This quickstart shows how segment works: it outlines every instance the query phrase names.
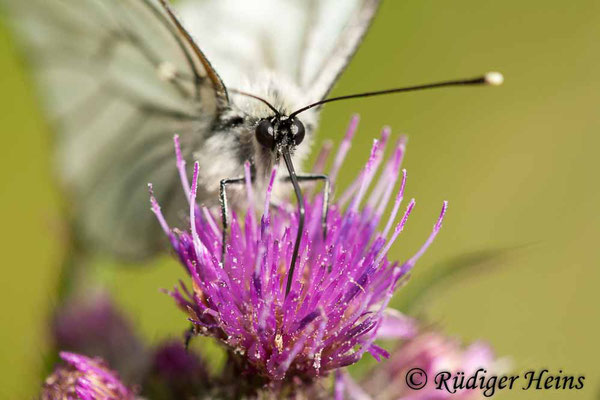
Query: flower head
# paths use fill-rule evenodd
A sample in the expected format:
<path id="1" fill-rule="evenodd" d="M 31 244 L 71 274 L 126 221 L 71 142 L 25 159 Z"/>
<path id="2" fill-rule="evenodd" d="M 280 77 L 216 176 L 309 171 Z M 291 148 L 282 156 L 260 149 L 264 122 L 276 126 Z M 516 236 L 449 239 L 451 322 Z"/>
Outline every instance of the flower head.
<path id="1" fill-rule="evenodd" d="M 290 377 L 311 378 L 356 362 L 367 352 L 378 359 L 388 353 L 374 343 L 383 313 L 400 280 L 406 278 L 415 263 L 437 235 L 446 209 L 446 202 L 432 233 L 421 249 L 404 263 L 392 262 L 387 259 L 387 253 L 403 229 L 415 204 L 414 200 L 410 201 L 402 217 L 396 219 L 403 197 L 407 172 L 399 170 L 406 146 L 403 139 L 398 141 L 390 157 L 384 162 L 384 149 L 389 137 L 389 130 L 384 129 L 380 140 L 375 140 L 369 159 L 357 179 L 329 208 L 324 234 L 321 222 L 324 209 L 324 194 L 306 195 L 306 221 L 290 291 L 286 294 L 286 282 L 299 218 L 293 203 L 283 200 L 274 208 L 269 201 L 276 173 L 274 169 L 267 191 L 264 208 L 256 207 L 250 173 L 250 164 L 246 164 L 246 188 L 248 209 L 244 218 L 233 214 L 222 263 L 222 232 L 212 212 L 207 208 L 197 206 L 195 199 L 198 164 L 195 165 L 191 190 L 187 188 L 187 179 L 177 142 L 178 165 L 184 188 L 190 195 L 190 229 L 185 232 L 171 230 L 162 216 L 158 202 L 152 197 L 152 208 L 170 239 L 175 251 L 192 278 L 192 290 L 183 285 L 170 292 L 180 307 L 187 312 L 198 333 L 217 338 L 243 360 L 245 371 L 276 382 Z M 329 175 L 332 187 L 348 150 L 357 124 L 355 116 L 336 155 Z M 384 219 L 384 213 L 399 180 L 391 213 Z M 369 189 L 381 164 L 384 169 L 371 192 Z M 319 158 L 315 170 L 321 170 L 325 160 L 325 156 Z M 263 216 L 257 221 L 256 214 L 261 211 Z"/>
<path id="2" fill-rule="evenodd" d="M 485 398 L 481 390 L 472 388 L 457 388 L 455 393 L 451 393 L 438 387 L 440 380 L 437 375 L 447 373 L 451 376 L 464 376 L 465 381 L 479 370 L 481 375 L 485 371 L 489 374 L 498 369 L 501 363 L 495 356 L 490 346 L 482 342 L 475 342 L 465 347 L 459 340 L 449 337 L 438 331 L 424 329 L 404 342 L 394 350 L 390 359 L 374 368 L 367 376 L 360 386 L 353 381 L 348 374 L 343 375 L 341 384 L 342 390 L 349 392 L 351 396 L 377 400 L 408 399 L 420 400 L 437 399 L 448 399 L 471 400 Z"/>
<path id="3" fill-rule="evenodd" d="M 55 348 L 95 357 L 100 357 L 119 372 L 120 376 L 127 382 L 137 382 L 142 376 L 149 360 L 149 355 L 145 345 L 134 329 L 133 325 L 115 304 L 107 293 L 101 291 L 90 294 L 86 292 L 86 296 L 73 296 L 55 311 L 55 316 L 53 320 L 53 333 L 55 344 Z"/>
<path id="4" fill-rule="evenodd" d="M 151 367 L 144 383 L 144 390 L 143 394 L 146 398 L 153 399 L 186 399 L 193 395 L 198 396 L 202 393 L 206 393 L 210 388 L 210 381 L 205 364 L 199 355 L 188 349 L 186 349 L 181 341 L 169 340 L 158 345 L 154 351 Z"/>
<path id="5" fill-rule="evenodd" d="M 167 341 L 159 346 L 155 351 L 152 369 L 158 373 L 172 379 L 185 378 L 189 376 L 201 379 L 207 379 L 207 372 L 201 359 L 195 354 L 185 349 L 181 342 L 177 341 Z"/>
<path id="6" fill-rule="evenodd" d="M 60 357 L 67 363 L 58 367 L 46 380 L 43 386 L 41 397 L 42 400 L 64 399 L 69 400 L 131 400 L 135 398 L 134 393 L 122 384 L 114 372 L 109 369 L 101 359 L 93 359 L 73 353 L 61 352 Z"/>

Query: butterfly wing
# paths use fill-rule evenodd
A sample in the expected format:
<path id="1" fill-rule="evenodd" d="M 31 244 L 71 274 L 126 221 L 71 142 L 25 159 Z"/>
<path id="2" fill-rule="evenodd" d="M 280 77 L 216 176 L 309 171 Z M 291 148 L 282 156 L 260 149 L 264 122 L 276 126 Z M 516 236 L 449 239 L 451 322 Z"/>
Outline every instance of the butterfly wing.
<path id="1" fill-rule="evenodd" d="M 320 100 L 326 97 L 358 48 L 364 37 L 379 7 L 380 0 L 357 0 L 345 1 L 329 0 L 318 2 L 318 12 L 306 35 L 306 44 L 303 50 L 300 78 L 301 86 L 307 89 L 311 100 Z"/>
<path id="2" fill-rule="evenodd" d="M 172 139 L 174 133 L 180 134 L 184 150 L 190 152 L 199 147 L 211 123 L 228 104 L 226 88 L 209 63 L 163 0 L 1 0 L 7 7 L 12 22 L 27 51 L 46 106 L 56 126 L 56 159 L 58 174 L 72 200 L 72 215 L 79 237 L 83 237 L 86 243 L 120 256 L 137 259 L 152 255 L 164 241 L 148 205 L 147 182 L 153 182 L 167 215 L 184 206 L 185 199 L 177 199 L 180 189 L 175 167 Z"/>
<path id="3" fill-rule="evenodd" d="M 235 85 L 266 68 L 277 72 L 297 84 L 305 93 L 307 102 L 319 100 L 326 96 L 356 50 L 368 28 L 378 8 L 380 0 L 224 0 L 214 1 L 188 0 L 180 4 L 182 18 L 195 37 L 210 37 L 202 47 L 222 75 L 227 85 Z"/>

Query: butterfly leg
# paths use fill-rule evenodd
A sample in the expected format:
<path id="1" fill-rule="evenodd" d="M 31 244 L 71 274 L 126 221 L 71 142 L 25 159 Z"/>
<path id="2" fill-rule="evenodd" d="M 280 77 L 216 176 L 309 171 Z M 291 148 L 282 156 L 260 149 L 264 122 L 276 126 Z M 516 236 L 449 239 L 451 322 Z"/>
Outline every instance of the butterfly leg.
<path id="1" fill-rule="evenodd" d="M 239 178 L 232 178 L 224 179 L 220 181 L 220 203 L 221 207 L 222 227 L 222 246 L 221 263 L 223 264 L 225 260 L 226 244 L 226 239 L 229 226 L 228 221 L 228 213 L 227 190 L 226 192 L 227 185 L 238 184 L 245 184 L 245 178 L 241 177 Z"/>
<path id="2" fill-rule="evenodd" d="M 301 174 L 296 176 L 299 182 L 312 182 L 321 180 L 324 182 L 323 197 L 322 222 L 322 226 L 323 238 L 326 239 L 327 235 L 327 219 L 329 208 L 330 187 L 330 183 L 328 175 L 322 174 Z M 290 177 L 286 177 L 286 181 L 290 181 Z"/>
<path id="3" fill-rule="evenodd" d="M 185 342 L 184 341 L 185 350 L 188 351 L 191 341 L 195 335 L 196 333 L 196 329 L 193 323 L 190 328 L 185 332 L 184 338 Z"/>

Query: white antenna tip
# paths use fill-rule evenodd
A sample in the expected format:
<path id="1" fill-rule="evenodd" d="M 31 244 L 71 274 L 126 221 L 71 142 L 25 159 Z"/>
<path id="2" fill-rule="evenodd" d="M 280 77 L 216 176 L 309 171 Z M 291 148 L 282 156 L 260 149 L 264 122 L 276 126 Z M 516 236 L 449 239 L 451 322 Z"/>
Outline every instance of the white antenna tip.
<path id="1" fill-rule="evenodd" d="M 485 81 L 488 85 L 497 86 L 503 85 L 504 79 L 503 75 L 499 72 L 487 72 L 484 77 Z"/>

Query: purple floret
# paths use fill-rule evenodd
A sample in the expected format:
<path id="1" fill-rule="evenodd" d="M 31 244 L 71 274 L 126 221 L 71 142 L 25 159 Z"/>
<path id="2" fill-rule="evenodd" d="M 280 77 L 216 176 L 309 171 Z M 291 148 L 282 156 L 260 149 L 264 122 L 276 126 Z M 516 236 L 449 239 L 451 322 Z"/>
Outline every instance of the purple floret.
<path id="1" fill-rule="evenodd" d="M 135 400 L 135 394 L 124 385 L 123 385 L 114 371 L 110 370 L 102 360 L 97 358 L 93 359 L 82 355 L 62 351 L 59 356 L 67 363 L 58 367 L 46 380 L 42 390 L 41 399 L 46 400 L 64 399 L 69 400 Z"/>

